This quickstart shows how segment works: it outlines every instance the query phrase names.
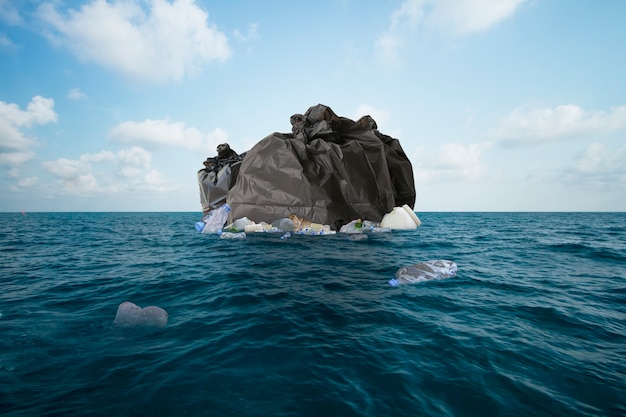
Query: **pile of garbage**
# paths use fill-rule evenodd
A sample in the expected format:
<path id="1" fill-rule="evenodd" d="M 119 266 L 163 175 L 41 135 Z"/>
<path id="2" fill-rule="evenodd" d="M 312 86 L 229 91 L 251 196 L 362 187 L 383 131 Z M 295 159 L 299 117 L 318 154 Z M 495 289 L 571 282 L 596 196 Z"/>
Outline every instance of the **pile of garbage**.
<path id="1" fill-rule="evenodd" d="M 330 225 L 332 230 L 338 230 L 353 219 L 367 219 L 373 222 L 381 222 L 384 215 L 396 208 L 406 206 L 412 209 L 416 197 L 412 167 L 398 140 L 379 132 L 375 121 L 368 115 L 356 121 L 338 116 L 327 106 L 319 104 L 310 108 L 304 113 L 291 116 L 292 133 L 273 133 L 261 140 L 247 152 L 239 154 L 225 144 L 218 145 L 218 156 L 205 160 L 203 169 L 198 172 L 202 210 L 205 215 L 225 204 L 231 207 L 229 214 L 230 221 L 247 218 L 257 222 L 272 222 L 294 215 L 313 224 Z M 319 232 L 314 226 L 308 230 Z"/>
<path id="2" fill-rule="evenodd" d="M 216 234 L 223 238 L 244 238 L 251 233 L 281 233 L 283 239 L 290 237 L 292 233 L 306 235 L 332 235 L 338 232 L 351 235 L 362 234 L 366 232 L 376 233 L 389 232 L 393 230 L 414 230 L 422 223 L 415 213 L 406 205 L 395 208 L 384 216 L 381 222 L 377 222 L 369 220 L 355 219 L 334 229 L 329 225 L 320 224 L 300 217 L 293 213 L 287 217 L 279 218 L 269 223 L 262 221 L 257 223 L 246 217 L 240 218 L 226 225 L 232 210 L 229 204 L 225 203 L 217 209 L 211 211 L 203 216 L 202 220 L 196 223 L 196 230 L 201 233 Z M 358 240 L 357 236 L 352 239 Z"/>

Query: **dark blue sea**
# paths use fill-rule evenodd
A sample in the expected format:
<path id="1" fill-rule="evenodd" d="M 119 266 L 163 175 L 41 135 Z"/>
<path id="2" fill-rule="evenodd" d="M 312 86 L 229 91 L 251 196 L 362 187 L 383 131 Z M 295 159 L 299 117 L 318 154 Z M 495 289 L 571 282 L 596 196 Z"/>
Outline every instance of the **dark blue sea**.
<path id="1" fill-rule="evenodd" d="M 345 235 L 317 236 L 295 235 L 284 241 L 278 235 L 257 233 L 243 240 L 227 240 L 194 231 L 199 213 L 0 213 L 0 415 L 11 416 L 626 416 L 626 213 L 417 213 L 424 224 L 415 231 L 372 234 L 367 240 L 351 241 Z M 395 287 L 387 284 L 398 268 L 432 259 L 450 259 L 458 264 L 457 277 Z M 119 303 L 160 306 L 169 313 L 169 323 L 164 328 L 122 327 L 113 323 Z"/>

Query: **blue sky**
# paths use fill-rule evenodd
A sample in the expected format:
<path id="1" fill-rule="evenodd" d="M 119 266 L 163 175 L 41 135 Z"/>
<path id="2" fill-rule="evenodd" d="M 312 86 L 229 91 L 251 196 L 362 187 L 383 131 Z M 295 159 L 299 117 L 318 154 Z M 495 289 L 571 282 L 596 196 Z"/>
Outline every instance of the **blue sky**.
<path id="1" fill-rule="evenodd" d="M 215 155 L 216 144 L 227 142 L 240 153 L 273 132 L 290 132 L 289 117 L 319 103 L 330 106 L 338 115 L 356 119 L 368 113 L 377 121 L 380 131 L 399 139 L 414 168 L 418 211 L 626 211 L 626 64 L 626 1 L 616 0 L 599 2 L 579 0 L 321 0 L 316 2 L 184 0 L 0 0 L 0 211 L 201 211 L 196 174 L 206 157 Z"/>

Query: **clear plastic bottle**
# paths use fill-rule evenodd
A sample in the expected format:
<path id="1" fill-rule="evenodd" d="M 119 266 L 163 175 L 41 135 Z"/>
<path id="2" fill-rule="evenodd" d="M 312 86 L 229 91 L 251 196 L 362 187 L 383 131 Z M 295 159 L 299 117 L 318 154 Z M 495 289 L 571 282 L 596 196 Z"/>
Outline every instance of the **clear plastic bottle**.
<path id="1" fill-rule="evenodd" d="M 205 225 L 201 233 L 219 233 L 222 229 L 227 221 L 229 213 L 232 210 L 228 204 L 223 204 L 223 205 L 209 213 L 208 217 L 205 221 Z"/>
<path id="2" fill-rule="evenodd" d="M 255 223 L 246 217 L 244 217 L 234 221 L 231 226 L 231 231 L 236 232 L 241 232 L 245 231 L 245 227 Z"/>
<path id="3" fill-rule="evenodd" d="M 363 223 L 360 219 L 356 219 L 341 227 L 340 230 L 341 233 L 346 233 L 350 234 L 359 233 L 363 233 Z"/>
<path id="4" fill-rule="evenodd" d="M 380 227 L 380 223 L 368 220 L 364 220 L 362 224 L 362 227 L 364 231 L 372 231 L 375 229 Z"/>
<path id="5" fill-rule="evenodd" d="M 294 230 L 294 223 L 291 219 L 287 218 L 281 218 L 272 222 L 272 226 L 273 226 L 279 229 L 284 232 L 293 232 Z"/>
<path id="6" fill-rule="evenodd" d="M 396 286 L 415 283 L 432 280 L 437 280 L 454 277 L 457 275 L 458 267 L 456 263 L 448 260 L 431 260 L 421 263 L 400 268 L 395 272 L 395 278 L 390 280 L 389 283 L 392 286 Z"/>

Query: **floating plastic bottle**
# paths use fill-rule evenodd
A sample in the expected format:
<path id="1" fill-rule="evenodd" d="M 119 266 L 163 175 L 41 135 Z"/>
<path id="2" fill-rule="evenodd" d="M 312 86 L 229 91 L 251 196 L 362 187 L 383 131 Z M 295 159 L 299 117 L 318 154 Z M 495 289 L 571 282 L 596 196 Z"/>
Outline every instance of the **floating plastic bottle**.
<path id="1" fill-rule="evenodd" d="M 308 227 L 300 228 L 294 231 L 294 234 L 301 235 L 317 236 L 318 235 L 331 235 L 337 232 L 333 230 L 330 230 L 330 226 L 326 225 L 321 226 L 323 227 Z"/>
<path id="2" fill-rule="evenodd" d="M 432 260 L 400 268 L 395 272 L 395 278 L 390 280 L 389 283 L 392 286 L 421 282 L 431 280 L 437 280 L 456 276 L 458 268 L 455 262 L 447 260 Z"/>
<path id="3" fill-rule="evenodd" d="M 375 228 L 376 228 L 380 227 L 380 223 L 368 220 L 363 220 L 362 223 L 362 229 L 365 233 L 367 231 L 371 231 Z"/>
<path id="4" fill-rule="evenodd" d="M 231 210 L 230 206 L 227 204 L 223 204 L 223 205 L 209 213 L 208 217 L 205 221 L 205 225 L 201 233 L 217 233 L 221 231 L 225 224 L 228 219 L 228 215 Z"/>
<path id="5" fill-rule="evenodd" d="M 279 219 L 274 221 L 270 224 L 278 229 L 279 229 L 284 232 L 293 232 L 294 230 L 294 223 L 291 219 L 287 218 L 281 218 Z"/>
<path id="6" fill-rule="evenodd" d="M 243 232 L 247 226 L 252 225 L 255 223 L 246 217 L 244 217 L 234 221 L 234 222 L 230 224 L 225 226 L 224 229 L 231 232 Z"/>
<path id="7" fill-rule="evenodd" d="M 348 224 L 344 225 L 340 228 L 340 233 L 349 233 L 347 234 L 363 233 L 363 223 L 361 219 L 357 219 L 350 221 Z"/>
<path id="8" fill-rule="evenodd" d="M 221 231 L 218 233 L 221 239 L 245 239 L 247 236 L 245 232 L 225 232 Z"/>

